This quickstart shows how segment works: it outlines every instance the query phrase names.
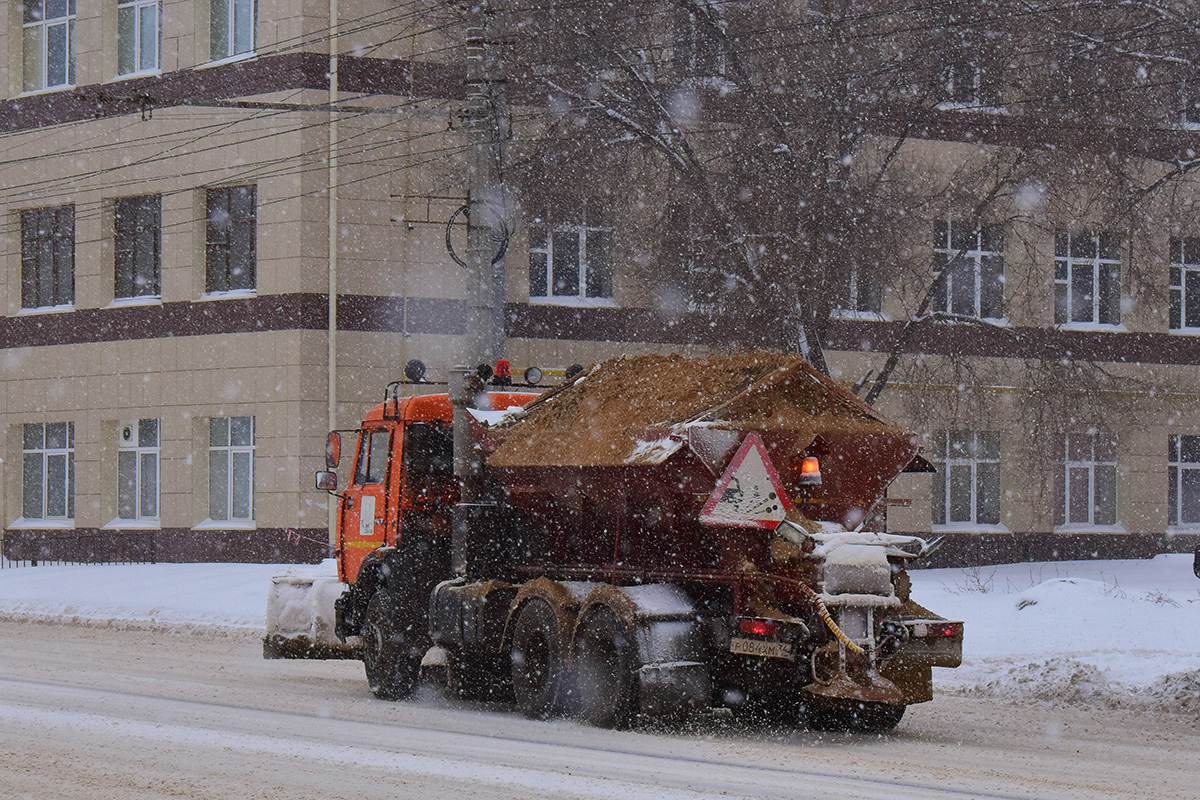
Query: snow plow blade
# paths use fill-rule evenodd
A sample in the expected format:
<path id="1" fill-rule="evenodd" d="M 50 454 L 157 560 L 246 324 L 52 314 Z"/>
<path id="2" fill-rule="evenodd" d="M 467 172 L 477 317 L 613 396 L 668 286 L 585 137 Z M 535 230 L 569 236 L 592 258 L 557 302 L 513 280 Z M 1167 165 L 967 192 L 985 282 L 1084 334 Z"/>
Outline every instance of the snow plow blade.
<path id="1" fill-rule="evenodd" d="M 361 639 L 353 636 L 342 642 L 334 633 L 334 603 L 347 587 L 336 578 L 336 565 L 332 560 L 313 567 L 293 567 L 273 577 L 268 596 L 266 619 L 266 634 L 263 640 L 263 658 L 269 659 L 360 659 Z"/>

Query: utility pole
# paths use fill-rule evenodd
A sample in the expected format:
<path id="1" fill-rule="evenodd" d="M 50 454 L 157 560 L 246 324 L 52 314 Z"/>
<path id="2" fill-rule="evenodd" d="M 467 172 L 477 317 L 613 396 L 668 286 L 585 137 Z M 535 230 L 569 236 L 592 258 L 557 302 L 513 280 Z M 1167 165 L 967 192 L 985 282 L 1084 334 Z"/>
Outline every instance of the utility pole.
<path id="1" fill-rule="evenodd" d="M 489 498 L 485 498 L 481 478 L 481 457 L 471 438 L 468 408 L 476 405 L 476 398 L 485 388 L 475 371 L 476 365 L 493 365 L 504 353 L 504 302 L 505 280 L 504 255 L 509 231 L 503 176 L 504 147 L 508 136 L 508 113 L 502 62 L 494 36 L 495 3 L 491 0 L 467 0 L 466 53 L 467 87 L 466 128 L 471 139 L 468 168 L 465 344 L 462 358 L 451 374 L 450 398 L 453 405 L 454 449 L 454 471 L 460 487 L 460 501 L 454 512 L 454 567 L 461 573 L 468 569 L 471 533 L 488 524 Z"/>

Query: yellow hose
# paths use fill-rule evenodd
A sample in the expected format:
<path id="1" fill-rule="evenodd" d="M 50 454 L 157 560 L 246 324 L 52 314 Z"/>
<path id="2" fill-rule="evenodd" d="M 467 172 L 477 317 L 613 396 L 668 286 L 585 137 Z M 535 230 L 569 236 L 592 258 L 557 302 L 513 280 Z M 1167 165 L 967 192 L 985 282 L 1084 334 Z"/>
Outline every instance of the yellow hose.
<path id="1" fill-rule="evenodd" d="M 836 638 L 852 651 L 860 655 L 864 654 L 863 649 L 849 639 L 843 631 L 836 625 L 822 600 L 814 592 L 811 597 L 817 609 L 819 614 Z"/>

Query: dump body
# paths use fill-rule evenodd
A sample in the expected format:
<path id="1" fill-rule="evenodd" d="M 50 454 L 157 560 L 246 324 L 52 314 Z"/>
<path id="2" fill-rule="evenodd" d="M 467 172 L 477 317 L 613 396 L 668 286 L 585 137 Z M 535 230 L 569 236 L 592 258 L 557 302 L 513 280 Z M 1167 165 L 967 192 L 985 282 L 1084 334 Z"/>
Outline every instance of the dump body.
<path id="1" fill-rule="evenodd" d="M 853 530 L 880 524 L 885 489 L 903 470 L 922 465 L 916 439 L 795 356 L 754 353 L 728 357 L 645 356 L 607 361 L 546 395 L 490 393 L 470 425 L 485 458 L 482 500 L 463 508 L 451 470 L 451 406 L 444 395 L 389 399 L 368 413 L 357 439 L 350 485 L 340 495 L 337 536 L 339 575 L 348 587 L 337 603 L 337 635 L 349 641 L 361 635 L 368 679 L 379 697 L 405 696 L 432 646 L 445 654 L 452 689 L 465 696 L 512 697 L 529 716 L 576 712 L 599 724 L 619 724 L 641 714 L 667 716 L 717 706 L 808 716 L 810 723 L 876 729 L 892 727 L 908 704 L 930 699 L 932 666 L 958 666 L 962 624 L 943 619 L 911 601 L 904 565 L 925 547 L 920 539 Z"/>

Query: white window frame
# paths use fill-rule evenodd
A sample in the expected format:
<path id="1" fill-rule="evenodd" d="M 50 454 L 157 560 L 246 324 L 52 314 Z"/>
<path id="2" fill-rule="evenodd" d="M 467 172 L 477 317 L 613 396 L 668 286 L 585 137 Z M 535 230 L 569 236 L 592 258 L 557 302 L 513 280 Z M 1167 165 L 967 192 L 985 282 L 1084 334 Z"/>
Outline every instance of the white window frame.
<path id="1" fill-rule="evenodd" d="M 1002 433 L 995 431 L 941 430 L 935 433 L 931 453 L 933 461 L 940 468 L 934 478 L 934 493 L 931 504 L 932 528 L 938 530 L 1004 530 L 1002 502 L 1003 498 L 1001 469 Z M 969 519 L 952 519 L 956 489 L 956 480 L 961 480 L 965 475 L 968 480 Z M 995 494 L 995 519 L 981 519 L 981 493 L 985 488 Z M 941 509 L 939 518 L 939 496 Z M 995 455 L 988 453 L 989 448 Z"/>
<path id="2" fill-rule="evenodd" d="M 114 303 L 119 304 L 123 301 L 141 302 L 161 299 L 162 243 L 162 226 L 161 195 L 143 195 L 141 196 L 117 198 L 113 205 Z"/>
<path id="3" fill-rule="evenodd" d="M 675 52 L 679 62 L 679 72 L 681 77 L 699 79 L 724 78 L 726 74 L 726 53 L 724 39 L 708 41 L 704 35 L 703 25 L 695 12 L 680 7 L 676 12 Z M 711 13 L 719 13 L 713 8 Z"/>
<path id="4" fill-rule="evenodd" d="M 1063 437 L 1062 472 L 1059 479 L 1055 526 L 1056 530 L 1072 530 L 1089 529 L 1118 530 L 1117 446 L 1116 437 L 1109 433 L 1092 431 L 1087 433 L 1068 433 Z M 1084 502 L 1083 514 L 1073 513 L 1072 498 L 1077 489 L 1082 491 Z M 1102 491 L 1101 482 L 1110 482 L 1109 491 Z"/>
<path id="5" fill-rule="evenodd" d="M 1168 530 L 1200 530 L 1200 435 L 1170 435 L 1168 445 Z M 1185 488 L 1190 488 L 1189 495 L 1193 497 L 1192 504 L 1195 508 L 1192 519 L 1184 519 L 1185 495 Z"/>
<path id="6" fill-rule="evenodd" d="M 879 284 L 876 297 L 864 296 L 863 282 L 860 277 L 860 266 L 854 265 L 850 271 L 844 305 L 838 305 L 833 312 L 836 317 L 848 319 L 862 319 L 879 320 L 883 319 L 882 308 L 883 287 Z M 871 306 L 876 305 L 875 300 L 879 301 L 876 308 Z"/>
<path id="7" fill-rule="evenodd" d="M 112 524 L 130 523 L 157 524 L 160 517 L 160 484 L 161 422 L 157 419 L 140 419 L 126 423 L 119 423 L 123 428 L 126 424 L 132 427 L 128 441 L 123 435 L 119 438 L 117 475 L 117 516 Z M 132 457 L 133 471 L 132 492 L 133 516 L 123 516 L 123 492 L 127 485 L 122 479 L 122 455 Z"/>
<path id="8" fill-rule="evenodd" d="M 1189 309 L 1196 322 L 1200 323 L 1200 238 L 1187 237 L 1170 239 L 1169 280 L 1169 315 L 1168 319 L 1169 331 L 1177 333 L 1200 333 L 1200 324 L 1188 325 Z M 1188 293 L 1189 277 L 1195 281 L 1195 292 Z"/>
<path id="9" fill-rule="evenodd" d="M 993 33 L 982 31 L 963 38 L 956 43 L 948 42 L 945 51 L 952 56 L 943 66 L 941 77 L 941 87 L 946 99 L 937 105 L 943 110 L 974 111 L 1002 115 L 1005 111 L 999 87 L 990 86 L 985 65 L 985 49 L 987 40 Z"/>
<path id="10" fill-rule="evenodd" d="M 74 505 L 75 435 L 73 422 L 58 422 L 54 423 L 26 423 L 23 428 L 22 473 L 22 523 L 49 523 L 49 526 L 68 526 L 73 524 L 75 511 Z M 63 445 L 53 447 L 47 443 L 48 429 L 52 426 L 63 426 Z M 36 476 L 40 498 L 39 508 L 31 508 L 28 481 Z M 57 459 L 62 459 L 62 479 L 60 485 L 51 486 L 52 471 L 50 464 Z M 61 505 L 63 513 L 52 513 L 52 499 L 55 506 Z"/>
<path id="11" fill-rule="evenodd" d="M 232 59 L 244 58 L 255 54 L 257 45 L 257 0 L 211 0 L 210 9 L 210 53 L 211 61 L 216 62 Z M 219 41 L 215 35 L 220 17 L 225 19 L 224 41 L 226 46 L 219 53 L 216 48 Z M 244 24 L 248 22 L 249 28 L 240 32 L 248 40 L 242 48 L 238 47 L 239 21 Z M 223 12 L 218 16 L 218 8 L 224 8 Z M 248 12 L 248 20 L 244 17 Z M 243 15 L 239 17 L 239 10 Z"/>
<path id="12" fill-rule="evenodd" d="M 970 317 L 1001 324 L 1005 323 L 1004 298 L 1005 277 L 1004 270 L 1003 230 L 1001 226 L 973 225 L 963 220 L 941 220 L 935 225 L 935 260 L 940 259 L 943 268 L 960 255 L 960 250 L 952 246 L 957 234 L 962 235 L 962 228 L 969 228 L 965 236 L 970 242 L 963 253 L 965 268 L 961 273 L 949 272 L 944 276 L 933 307 L 935 311 Z M 985 280 L 989 277 L 984 268 L 987 259 L 999 259 L 1000 267 L 995 279 L 998 285 L 1000 311 L 999 315 L 983 314 Z M 973 281 L 972 298 L 972 308 L 968 313 L 954 308 L 954 303 L 957 280 L 967 276 Z M 985 233 L 987 228 L 999 228 L 999 249 L 985 248 Z M 998 237 L 992 235 L 993 244 Z"/>
<path id="13" fill-rule="evenodd" d="M 578 221 L 553 222 L 548 214 L 534 219 L 530 229 L 530 304 L 542 304 L 609 307 L 617 306 L 614 298 L 615 266 L 613 255 L 613 227 L 596 221 L 585 206 Z M 576 236 L 577 258 L 577 291 L 573 294 L 555 294 L 554 272 L 555 240 L 559 236 L 571 234 Z M 607 239 L 605 247 L 608 273 L 608 295 L 588 295 L 588 279 L 593 266 L 589 252 L 589 241 L 601 235 Z M 535 261 L 540 257 L 544 260 L 542 274 L 547 294 L 534 294 Z M 539 231 L 544 232 L 539 239 Z"/>
<path id="14" fill-rule="evenodd" d="M 71 310 L 75 303 L 75 207 L 71 205 L 22 210 L 21 216 L 22 311 Z"/>
<path id="15" fill-rule="evenodd" d="M 22 34 L 23 62 L 23 85 L 25 93 L 68 88 L 75 86 L 75 40 L 76 0 L 27 0 L 23 5 L 24 10 Z M 50 83 L 50 38 L 60 33 L 63 39 L 63 63 L 54 65 L 62 70 L 63 81 Z M 31 77 L 29 68 L 35 55 L 37 60 L 37 74 Z M 45 16 L 58 10 L 54 6 L 61 6 L 62 13 L 52 17 Z M 29 53 L 30 48 L 36 49 L 36 53 Z"/>
<path id="16" fill-rule="evenodd" d="M 255 455 L 257 435 L 255 416 L 210 417 L 209 434 L 209 518 L 205 522 L 238 527 L 252 527 L 255 519 Z M 249 442 L 233 443 L 232 432 L 236 420 L 244 421 L 248 424 Z M 223 465 L 224 477 L 224 501 L 223 508 L 218 509 L 215 491 L 218 487 L 216 466 Z M 236 513 L 241 509 L 235 508 L 235 496 L 240 483 L 246 493 L 247 502 L 244 514 Z M 244 473 L 238 481 L 237 462 L 242 455 L 246 459 Z M 222 442 L 214 442 L 218 429 L 223 423 L 224 437 Z"/>
<path id="17" fill-rule="evenodd" d="M 117 14 L 118 48 L 118 75 L 123 77 L 144 74 L 155 74 L 161 72 L 162 8 L 161 0 L 118 0 Z M 122 70 L 121 63 L 122 48 L 127 45 L 132 48 L 132 66 Z M 152 62 L 147 64 L 147 23 L 153 27 L 148 36 L 152 37 Z"/>
<path id="18" fill-rule="evenodd" d="M 1063 229 L 1055 233 L 1054 279 L 1055 301 L 1055 325 L 1062 327 L 1095 327 L 1112 328 L 1119 327 L 1121 323 L 1122 237 L 1117 233 Z M 1089 319 L 1074 319 L 1074 308 L 1078 297 L 1074 278 L 1081 269 L 1090 275 L 1091 302 Z M 1104 278 L 1104 273 L 1111 273 L 1115 267 L 1116 288 L 1115 319 L 1102 320 L 1105 304 L 1102 289 L 1111 285 L 1112 277 Z M 1073 255 L 1074 244 L 1082 240 L 1089 240 L 1094 255 Z M 1117 253 L 1116 257 L 1104 256 L 1106 240 Z M 1060 315 L 1060 298 L 1064 309 Z M 1111 245 L 1112 238 L 1116 241 L 1115 246 Z"/>

